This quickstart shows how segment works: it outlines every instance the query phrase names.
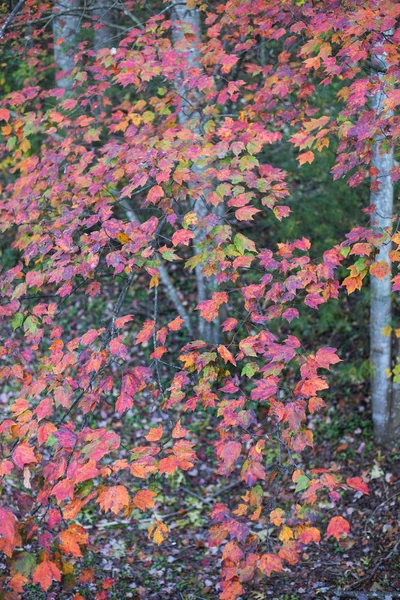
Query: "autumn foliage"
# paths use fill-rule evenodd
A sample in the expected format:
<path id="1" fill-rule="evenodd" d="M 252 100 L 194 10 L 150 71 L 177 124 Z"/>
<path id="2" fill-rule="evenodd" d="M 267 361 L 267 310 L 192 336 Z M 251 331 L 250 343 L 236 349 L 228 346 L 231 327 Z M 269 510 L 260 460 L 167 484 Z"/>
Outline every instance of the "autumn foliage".
<path id="1" fill-rule="evenodd" d="M 298 457 L 314 445 L 307 417 L 323 409 L 331 368 L 340 361 L 340 350 L 323 346 L 311 353 L 291 331 L 290 324 L 303 311 L 317 311 L 320 305 L 361 288 L 370 276 L 393 277 L 393 291 L 400 290 L 400 277 L 374 258 L 381 243 L 392 243 L 391 259 L 395 266 L 400 259 L 400 233 L 374 228 L 373 209 L 367 209 L 361 224 L 318 259 L 310 259 L 311 241 L 305 238 L 279 243 L 277 248 L 263 248 L 253 226 L 263 214 L 270 224 L 290 216 L 285 200 L 291 193 L 284 171 L 279 168 L 279 144 L 286 139 L 298 150 L 299 169 L 335 140 L 339 144 L 333 178 L 346 177 L 350 187 L 365 181 L 379 187 L 379 174 L 369 170 L 373 142 L 384 126 L 386 149 L 395 143 L 400 131 L 398 116 L 393 112 L 388 120 L 370 110 L 369 98 L 384 85 L 387 113 L 398 106 L 400 6 L 395 2 L 244 0 L 199 5 L 203 28 L 198 69 L 187 62 L 197 34 L 185 23 L 182 41 L 173 44 L 172 21 L 167 11 L 128 31 L 115 46 L 95 53 L 84 38 L 77 47 L 70 91 L 57 86 L 51 52 L 52 36 L 43 18 L 53 6 L 27 1 L 3 37 L 4 47 L 20 54 L 33 74 L 21 88 L 3 94 L 0 103 L 2 172 L 1 231 L 14 251 L 1 273 L 2 360 L 0 375 L 10 406 L 0 426 L 1 457 L 0 471 L 5 491 L 12 481 L 13 494 L 0 508 L 0 549 L 7 557 L 8 572 L 0 575 L 1 597 L 12 600 L 22 597 L 27 582 L 38 583 L 43 590 L 56 589 L 67 573 L 79 577 L 79 560 L 89 539 L 80 519 L 87 508 L 127 518 L 152 517 L 147 536 L 156 544 L 168 544 L 168 526 L 154 515 L 160 481 L 191 469 L 200 461 L 190 423 L 211 413 L 214 430 L 210 439 L 221 483 L 237 477 L 247 485 L 245 494 L 211 508 L 208 545 L 221 547 L 221 600 L 231 600 L 242 594 L 246 583 L 261 573 L 268 577 L 299 561 L 304 545 L 318 544 L 322 536 L 339 540 L 350 531 L 350 523 L 332 508 L 324 526 L 313 506 L 324 498 L 334 505 L 342 488 L 369 494 L 363 478 L 300 468 Z M 163 415 L 162 425 L 148 427 L 141 444 L 125 448 L 123 431 L 114 428 L 139 404 Z M 292 510 L 265 504 L 263 490 L 291 476 Z M 321 87 L 337 89 L 337 111 L 322 115 L 316 100 Z M 380 77 L 371 75 L 367 67 L 384 52 L 390 68 Z M 134 289 L 147 293 L 147 315 L 137 310 Z M 166 269 L 182 303 L 178 306 L 160 275 Z M 206 299 L 197 297 L 195 272 L 208 283 Z M 29 52 L 21 44 L 22 32 L 35 31 Z M 177 79 L 188 89 L 188 99 L 176 94 Z M 260 61 L 259 47 L 271 48 L 272 58 Z M 271 164 L 264 159 L 271 146 L 278 150 Z M 256 533 L 272 527 L 273 533 L 267 540 Z M 214 327 L 201 336 L 201 320 Z M 400 167 L 394 167 L 393 181 L 400 176 Z M 207 213 L 197 210 L 205 202 Z"/>

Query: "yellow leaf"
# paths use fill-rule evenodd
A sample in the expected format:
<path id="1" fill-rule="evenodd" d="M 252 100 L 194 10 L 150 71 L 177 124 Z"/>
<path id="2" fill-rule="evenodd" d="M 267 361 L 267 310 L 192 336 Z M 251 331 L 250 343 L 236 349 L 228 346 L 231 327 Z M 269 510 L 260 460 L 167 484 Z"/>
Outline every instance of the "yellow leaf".
<path id="1" fill-rule="evenodd" d="M 122 244 L 124 244 L 128 242 L 130 238 L 124 233 L 119 233 L 117 236 L 118 241 Z"/>
<path id="2" fill-rule="evenodd" d="M 283 526 L 279 536 L 280 541 L 285 542 L 291 540 L 289 539 L 293 539 L 293 534 L 292 530 L 288 527 L 287 526 Z"/>

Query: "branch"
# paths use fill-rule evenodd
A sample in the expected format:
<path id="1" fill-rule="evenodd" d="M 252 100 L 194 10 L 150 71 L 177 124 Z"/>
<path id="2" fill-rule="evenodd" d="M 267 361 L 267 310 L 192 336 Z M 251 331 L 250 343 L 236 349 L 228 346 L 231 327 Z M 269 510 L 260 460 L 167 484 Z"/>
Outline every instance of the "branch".
<path id="1" fill-rule="evenodd" d="M 186 327 L 190 335 L 193 335 L 193 332 L 189 316 L 178 295 L 174 285 L 164 264 L 160 262 L 158 267 L 160 278 L 164 285 L 170 298 L 179 314 L 184 321 Z M 129 206 L 127 202 L 121 202 L 128 218 L 132 222 L 140 222 L 140 220 L 133 209 Z"/>
<path id="2" fill-rule="evenodd" d="M 25 0 L 19 0 L 16 6 L 15 7 L 6 19 L 4 23 L 0 29 L 0 39 L 2 39 L 9 25 L 13 19 L 22 8 L 25 2 Z"/>

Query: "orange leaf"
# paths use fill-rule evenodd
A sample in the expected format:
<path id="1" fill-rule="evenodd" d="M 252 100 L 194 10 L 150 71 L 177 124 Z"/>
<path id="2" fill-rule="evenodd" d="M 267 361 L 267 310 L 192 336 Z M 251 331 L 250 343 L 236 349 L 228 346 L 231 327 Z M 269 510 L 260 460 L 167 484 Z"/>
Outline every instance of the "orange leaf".
<path id="1" fill-rule="evenodd" d="M 259 564 L 260 570 L 268 576 L 270 576 L 272 572 L 280 572 L 283 570 L 281 558 L 278 555 L 270 554 L 265 554 L 261 556 L 260 562 Z"/>
<path id="2" fill-rule="evenodd" d="M 392 272 L 391 271 L 389 264 L 384 260 L 373 263 L 370 268 L 370 274 L 376 277 L 377 279 L 382 280 L 388 275 Z"/>
<path id="3" fill-rule="evenodd" d="M 220 345 L 217 350 L 218 350 L 218 353 L 226 364 L 229 360 L 229 362 L 236 366 L 236 362 L 233 356 L 229 350 L 224 346 Z"/>
<path id="4" fill-rule="evenodd" d="M 72 524 L 68 529 L 61 532 L 59 536 L 61 550 L 65 553 L 70 553 L 74 556 L 78 557 L 82 556 L 80 545 L 86 545 L 88 542 L 88 535 L 85 530 L 82 526 L 76 524 Z"/>
<path id="5" fill-rule="evenodd" d="M 149 442 L 152 442 L 160 440 L 163 434 L 163 429 L 161 424 L 156 428 L 151 428 L 149 432 L 145 437 Z"/>
<path id="6" fill-rule="evenodd" d="M 143 511 L 154 507 L 154 497 L 157 495 L 153 491 L 149 490 L 141 490 L 137 492 L 133 499 L 133 503 L 134 503 L 136 507 Z"/>
<path id="7" fill-rule="evenodd" d="M 176 331 L 180 330 L 182 325 L 184 322 L 184 320 L 179 316 L 172 321 L 167 324 L 168 329 L 171 331 Z"/>
<path id="8" fill-rule="evenodd" d="M 144 324 L 142 329 L 140 331 L 136 336 L 136 345 L 141 343 L 145 343 L 150 339 L 152 335 L 154 330 L 155 322 L 152 320 L 147 320 Z"/>
<path id="9" fill-rule="evenodd" d="M 61 573 L 57 566 L 52 562 L 46 560 L 39 564 L 36 568 L 33 574 L 33 583 L 39 584 L 42 590 L 47 591 L 52 584 L 52 581 L 55 580 L 59 582 L 61 581 Z"/>
<path id="10" fill-rule="evenodd" d="M 280 508 L 274 509 L 276 510 L 271 511 L 269 516 L 270 520 L 274 525 L 279 526 L 283 523 L 285 515 L 284 511 Z"/>
<path id="11" fill-rule="evenodd" d="M 172 438 L 176 439 L 185 437 L 188 432 L 188 430 L 184 428 L 182 428 L 180 419 L 177 424 L 175 426 L 172 432 Z"/>
<path id="12" fill-rule="evenodd" d="M 312 163 L 314 159 L 314 154 L 312 151 L 308 151 L 303 153 L 298 156 L 298 160 L 301 166 L 302 165 L 306 163 Z"/>
<path id="13" fill-rule="evenodd" d="M 347 520 L 340 516 L 337 517 L 333 517 L 330 522 L 328 526 L 327 533 L 328 538 L 332 536 L 339 540 L 341 539 L 342 535 L 350 533 L 350 526 Z"/>
<path id="14" fill-rule="evenodd" d="M 320 532 L 317 528 L 313 527 L 305 527 L 301 532 L 299 537 L 299 541 L 304 544 L 308 544 L 312 542 L 319 543 L 321 537 Z"/>
<path id="15" fill-rule="evenodd" d="M 129 495 L 127 489 L 121 485 L 114 486 L 106 488 L 99 496 L 97 501 L 100 505 L 101 509 L 105 512 L 109 510 L 115 514 L 118 514 L 121 509 L 129 505 Z"/>

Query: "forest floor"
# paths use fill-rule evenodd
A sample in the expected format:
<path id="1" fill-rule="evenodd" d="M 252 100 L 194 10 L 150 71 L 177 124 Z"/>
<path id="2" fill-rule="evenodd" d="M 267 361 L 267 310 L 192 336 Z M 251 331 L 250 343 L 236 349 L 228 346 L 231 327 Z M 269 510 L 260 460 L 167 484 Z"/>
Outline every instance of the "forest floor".
<path id="1" fill-rule="evenodd" d="M 344 478 L 362 476 L 368 483 L 371 494 L 345 492 L 336 510 L 351 522 L 351 534 L 340 542 L 323 536 L 319 545 L 313 544 L 305 548 L 299 565 L 286 568 L 283 573 L 254 581 L 243 596 L 243 600 L 277 599 L 282 600 L 353 598 L 365 600 L 371 597 L 400 598 L 400 453 L 381 451 L 373 442 L 369 409 L 362 390 L 355 388 L 346 398 L 340 399 L 314 423 L 315 447 L 308 457 L 308 468 L 330 467 Z M 185 478 L 175 480 L 165 492 L 156 515 L 169 526 L 169 539 L 158 547 L 147 539 L 148 521 L 127 522 L 123 519 L 99 519 L 94 512 L 92 524 L 88 514 L 90 546 L 81 566 L 78 600 L 125 600 L 216 600 L 219 596 L 220 550 L 206 546 L 208 517 L 212 501 L 229 502 L 233 495 L 238 498 L 242 489 L 240 480 L 228 482 L 212 474 L 211 468 L 190 471 Z M 281 490 L 278 500 L 279 506 L 287 505 L 293 497 L 288 490 Z M 35 586 L 23 598 L 27 600 L 41 600 L 42 596 Z M 64 592 L 46 595 L 48 600 L 71 598 L 64 586 Z M 326 511 L 326 520 L 321 522 L 321 530 L 325 530 L 330 511 Z"/>

